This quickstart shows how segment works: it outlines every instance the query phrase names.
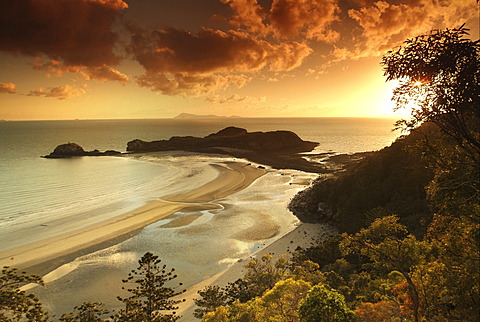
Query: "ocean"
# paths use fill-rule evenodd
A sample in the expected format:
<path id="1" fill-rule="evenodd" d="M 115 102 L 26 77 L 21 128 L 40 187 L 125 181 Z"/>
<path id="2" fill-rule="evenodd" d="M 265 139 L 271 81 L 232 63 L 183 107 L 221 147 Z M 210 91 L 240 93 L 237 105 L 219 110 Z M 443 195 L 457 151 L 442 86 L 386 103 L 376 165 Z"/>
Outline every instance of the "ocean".
<path id="1" fill-rule="evenodd" d="M 253 131 L 289 130 L 298 134 L 302 139 L 321 143 L 314 152 L 349 153 L 377 150 L 389 145 L 400 134 L 392 131 L 394 120 L 378 118 L 220 118 L 191 120 L 178 119 L 37 121 L 0 122 L 0 164 L 3 172 L 0 181 L 0 251 L 32 242 L 110 218 L 137 208 L 149 201 L 171 193 L 185 192 L 208 182 L 216 175 L 216 170 L 209 165 L 234 159 L 226 156 L 204 155 L 182 152 L 168 152 L 133 155 L 125 157 L 97 157 L 62 159 L 44 159 L 39 156 L 48 154 L 60 143 L 75 142 L 87 150 L 99 149 L 125 151 L 127 142 L 134 139 L 151 140 L 167 139 L 173 136 L 205 136 L 229 126 L 237 126 Z M 102 301 L 110 308 L 118 306 L 116 298 L 121 286 L 119 282 L 145 251 L 153 251 L 170 267 L 175 267 L 186 287 L 214 275 L 240 259 L 244 258 L 269 241 L 291 230 L 298 221 L 286 208 L 288 201 L 318 175 L 292 170 L 270 171 L 246 189 L 219 201 L 222 210 L 203 211 L 197 220 L 183 227 L 169 228 L 165 225 L 172 219 L 165 219 L 146 227 L 137 235 L 117 245 L 79 258 L 59 268 L 46 289 L 35 287 L 35 292 L 51 311 L 57 314 L 68 311 L 84 301 Z M 254 229 L 260 225 L 276 228 L 274 235 L 263 235 Z M 255 238 L 245 237 L 253 230 Z"/>

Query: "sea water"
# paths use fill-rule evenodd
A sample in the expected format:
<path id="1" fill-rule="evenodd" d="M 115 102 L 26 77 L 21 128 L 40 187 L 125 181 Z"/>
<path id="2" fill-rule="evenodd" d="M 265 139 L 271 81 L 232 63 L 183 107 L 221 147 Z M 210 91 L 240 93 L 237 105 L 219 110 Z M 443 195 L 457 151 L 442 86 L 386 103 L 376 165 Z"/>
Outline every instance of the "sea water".
<path id="1" fill-rule="evenodd" d="M 202 137 L 228 126 L 239 126 L 251 131 L 291 130 L 303 139 L 320 143 L 315 152 L 353 153 L 380 149 L 392 142 L 399 134 L 391 131 L 393 119 L 335 118 L 271 118 L 267 119 L 237 118 L 204 120 L 184 120 L 170 119 L 148 120 L 99 120 L 12 122 L 0 122 L 0 162 L 2 169 L 0 184 L 0 250 L 29 243 L 45 237 L 42 233 L 48 226 L 48 237 L 133 210 L 148 201 L 171 193 L 184 192 L 204 184 L 215 177 L 215 169 L 209 164 L 234 160 L 230 157 L 194 154 L 183 152 L 167 152 L 120 157 L 94 157 L 51 160 L 39 158 L 49 153 L 59 144 L 70 142 L 78 143 L 86 150 L 125 150 L 127 142 L 137 138 L 148 141 L 188 135 Z M 35 291 L 50 310 L 57 314 L 68 311 L 83 301 L 102 301 L 111 309 L 119 306 L 115 296 L 121 292 L 121 281 L 143 253 L 151 251 L 159 255 L 168 266 L 176 268 L 180 279 L 187 287 L 220 272 L 234 262 L 247 256 L 264 243 L 292 229 L 298 220 L 286 209 L 289 199 L 317 175 L 290 170 L 270 171 L 246 189 L 219 201 L 222 209 L 202 212 L 197 220 L 186 226 L 171 228 L 163 227 L 170 219 L 166 219 L 146 227 L 136 236 L 112 247 L 81 257 L 53 272 L 47 289 L 36 288 Z M 258 227 L 270 227 L 271 231 L 260 229 Z"/>

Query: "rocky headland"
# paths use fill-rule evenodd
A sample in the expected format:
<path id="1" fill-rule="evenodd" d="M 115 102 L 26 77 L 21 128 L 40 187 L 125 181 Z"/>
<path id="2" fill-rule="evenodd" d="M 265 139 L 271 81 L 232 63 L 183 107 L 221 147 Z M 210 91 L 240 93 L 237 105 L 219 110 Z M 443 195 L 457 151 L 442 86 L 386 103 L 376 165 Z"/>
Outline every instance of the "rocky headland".
<path id="1" fill-rule="evenodd" d="M 147 141 L 136 139 L 128 142 L 126 150 L 129 154 L 168 151 L 182 151 L 212 154 L 222 154 L 245 159 L 277 169 L 292 169 L 315 173 L 330 173 L 342 168 L 345 160 L 338 162 L 333 161 L 335 166 L 324 160 L 335 159 L 331 154 L 308 154 L 308 157 L 302 153 L 310 152 L 320 143 L 302 140 L 296 133 L 289 131 L 249 132 L 245 129 L 231 126 L 203 137 L 183 136 L 174 136 L 167 140 Z M 82 156 L 119 156 L 124 154 L 117 151 L 109 150 L 102 152 L 98 150 L 86 151 L 79 145 L 75 143 L 66 143 L 58 146 L 48 155 L 42 157 L 47 158 L 68 158 Z"/>
<path id="2" fill-rule="evenodd" d="M 202 137 L 194 137 L 190 136 L 180 137 L 176 136 L 172 137 L 168 140 L 161 140 L 148 142 L 136 139 L 127 143 L 127 151 L 133 153 L 137 153 L 167 151 L 179 150 L 193 152 L 206 153 L 225 154 L 241 158 L 245 158 L 253 162 L 259 163 L 271 166 L 278 169 L 295 169 L 303 171 L 319 173 L 328 172 L 325 167 L 315 162 L 309 162 L 302 157 L 299 153 L 312 151 L 318 144 L 317 142 L 304 141 L 296 133 L 289 131 L 249 132 L 243 128 L 233 127 L 228 127 L 218 132 Z"/>
<path id="3" fill-rule="evenodd" d="M 53 152 L 47 155 L 41 157 L 48 158 L 68 158 L 82 156 L 117 156 L 123 153 L 113 150 L 109 150 L 102 152 L 98 150 L 89 151 L 85 151 L 81 146 L 75 143 L 65 143 L 67 144 L 62 144 L 56 147 Z"/>

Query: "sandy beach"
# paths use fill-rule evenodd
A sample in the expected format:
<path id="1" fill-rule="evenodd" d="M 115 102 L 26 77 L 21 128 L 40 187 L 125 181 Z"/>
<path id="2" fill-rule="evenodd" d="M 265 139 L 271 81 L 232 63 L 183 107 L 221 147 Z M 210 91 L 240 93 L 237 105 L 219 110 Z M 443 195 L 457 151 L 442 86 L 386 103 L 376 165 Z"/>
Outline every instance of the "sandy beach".
<path id="1" fill-rule="evenodd" d="M 258 168 L 242 162 L 225 162 L 221 164 L 211 164 L 219 172 L 216 178 L 204 185 L 187 192 L 165 196 L 158 200 L 152 200 L 144 206 L 119 216 L 89 226 L 83 227 L 75 231 L 46 238 L 34 243 L 8 249 L 0 252 L 0 266 L 13 265 L 22 269 L 28 268 L 29 272 L 42 275 L 81 255 L 110 246 L 130 237 L 141 228 L 165 218 L 182 209 L 194 209 L 198 211 L 222 207 L 215 203 L 216 199 L 224 197 L 244 189 L 257 179 L 266 173 L 266 170 Z M 185 224 L 185 222 L 178 222 L 177 225 Z"/>

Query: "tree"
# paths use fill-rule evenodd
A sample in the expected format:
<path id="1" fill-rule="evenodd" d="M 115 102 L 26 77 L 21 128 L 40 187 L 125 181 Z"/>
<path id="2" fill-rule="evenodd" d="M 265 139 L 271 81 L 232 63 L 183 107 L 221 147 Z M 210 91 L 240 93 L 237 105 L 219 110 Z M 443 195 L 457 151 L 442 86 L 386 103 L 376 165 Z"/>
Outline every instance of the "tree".
<path id="1" fill-rule="evenodd" d="M 138 268 L 130 272 L 127 279 L 121 281 L 124 283 L 134 283 L 135 287 L 126 289 L 133 295 L 126 298 L 117 297 L 119 300 L 125 304 L 125 308 L 113 317 L 115 321 L 174 321 L 179 318 L 173 310 L 178 309 L 177 304 L 182 301 L 171 299 L 175 296 L 182 294 L 184 291 L 177 292 L 174 288 L 164 285 L 178 276 L 174 274 L 175 268 L 167 272 L 166 265 L 160 265 L 161 261 L 157 256 L 147 251 L 138 262 L 139 264 Z M 166 314 L 159 311 L 168 311 Z"/>
<path id="2" fill-rule="evenodd" d="M 291 264 L 293 265 L 292 274 L 295 279 L 304 281 L 309 282 L 314 285 L 326 282 L 326 278 L 320 268 L 320 265 L 309 260 L 307 260 L 302 263 L 298 265 Z"/>
<path id="3" fill-rule="evenodd" d="M 232 283 L 229 283 L 225 288 L 225 292 L 228 297 L 228 302 L 231 303 L 237 300 L 244 303 L 255 297 L 260 296 L 266 291 L 272 288 L 280 280 L 285 279 L 288 275 L 289 265 L 288 260 L 282 257 L 273 262 L 273 256 L 269 254 L 265 254 L 259 259 L 253 259 L 245 265 L 246 271 L 244 277 L 239 279 Z"/>
<path id="4" fill-rule="evenodd" d="M 227 304 L 228 297 L 225 293 L 219 286 L 215 285 L 216 286 L 208 286 L 204 289 L 197 292 L 202 297 L 199 299 L 194 299 L 195 304 L 199 307 L 194 311 L 194 317 L 201 319 L 206 313 L 210 312 L 215 311 L 216 308 Z"/>
<path id="5" fill-rule="evenodd" d="M 446 134 L 455 140 L 463 149 L 473 161 L 478 161 L 480 153 L 480 138 L 477 133 L 480 126 L 480 90 L 478 85 L 480 78 L 480 42 L 463 38 L 469 31 L 462 25 L 459 29 L 435 30 L 426 35 L 422 35 L 406 41 L 404 45 L 384 56 L 382 62 L 387 80 L 399 80 L 400 84 L 394 91 L 393 99 L 396 103 L 397 109 L 412 106 L 412 118 L 408 120 L 401 120 L 397 122 L 397 126 L 410 131 L 425 122 L 433 122 Z"/>
<path id="6" fill-rule="evenodd" d="M 317 285 L 309 290 L 304 300 L 303 299 L 300 303 L 299 311 L 302 321 L 311 322 L 355 321 L 355 313 L 349 309 L 346 304 L 343 295 L 334 290 L 330 290 L 323 285 Z"/>
<path id="7" fill-rule="evenodd" d="M 274 287 L 266 292 L 262 296 L 254 298 L 245 303 L 241 303 L 236 301 L 227 306 L 223 306 L 219 307 L 215 310 L 204 315 L 203 321 L 243 321 L 247 322 L 252 321 L 272 321 L 283 322 L 300 321 L 298 309 L 300 301 L 306 296 L 307 291 L 311 288 L 311 284 L 302 280 L 296 280 L 292 278 L 277 282 Z"/>
<path id="8" fill-rule="evenodd" d="M 292 278 L 288 278 L 288 279 L 277 282 L 273 288 L 265 293 L 257 302 L 261 309 L 257 310 L 261 313 L 257 315 L 258 321 L 299 321 L 299 304 L 305 297 L 308 291 L 311 287 L 311 284 L 302 280 L 296 280 Z"/>
<path id="9" fill-rule="evenodd" d="M 401 321 L 403 320 L 398 303 L 390 301 L 381 301 L 376 303 L 365 302 L 360 304 L 355 310 L 356 320 L 359 322 L 373 322 L 394 321 L 396 320 Z"/>
<path id="10" fill-rule="evenodd" d="M 346 236 L 341 245 L 344 254 L 357 253 L 366 256 L 372 261 L 375 266 L 391 271 L 398 271 L 403 275 L 408 284 L 411 298 L 413 302 L 414 317 L 415 321 L 419 321 L 419 307 L 420 303 L 418 289 L 412 278 L 412 271 L 414 267 L 423 263 L 430 247 L 424 242 L 418 241 L 413 235 L 408 233 L 406 227 L 398 222 L 399 218 L 396 216 L 388 216 L 376 219 L 368 228 L 361 229 L 360 232 L 352 236 Z"/>
<path id="11" fill-rule="evenodd" d="M 20 272 L 15 268 L 11 268 L 8 266 L 4 266 L 0 278 L 0 320 L 5 321 L 49 321 L 49 315 L 43 310 L 42 306 L 37 297 L 33 294 L 28 294 L 20 289 L 22 285 L 29 283 L 44 285 L 43 281 L 39 275 L 29 275 L 25 272 Z"/>
<path id="12" fill-rule="evenodd" d="M 85 322 L 98 322 L 104 320 L 100 317 L 111 312 L 106 310 L 103 303 L 95 302 L 86 302 L 79 306 L 75 306 L 73 312 L 63 314 L 59 320 L 65 322 L 78 322 L 76 321 Z"/>

